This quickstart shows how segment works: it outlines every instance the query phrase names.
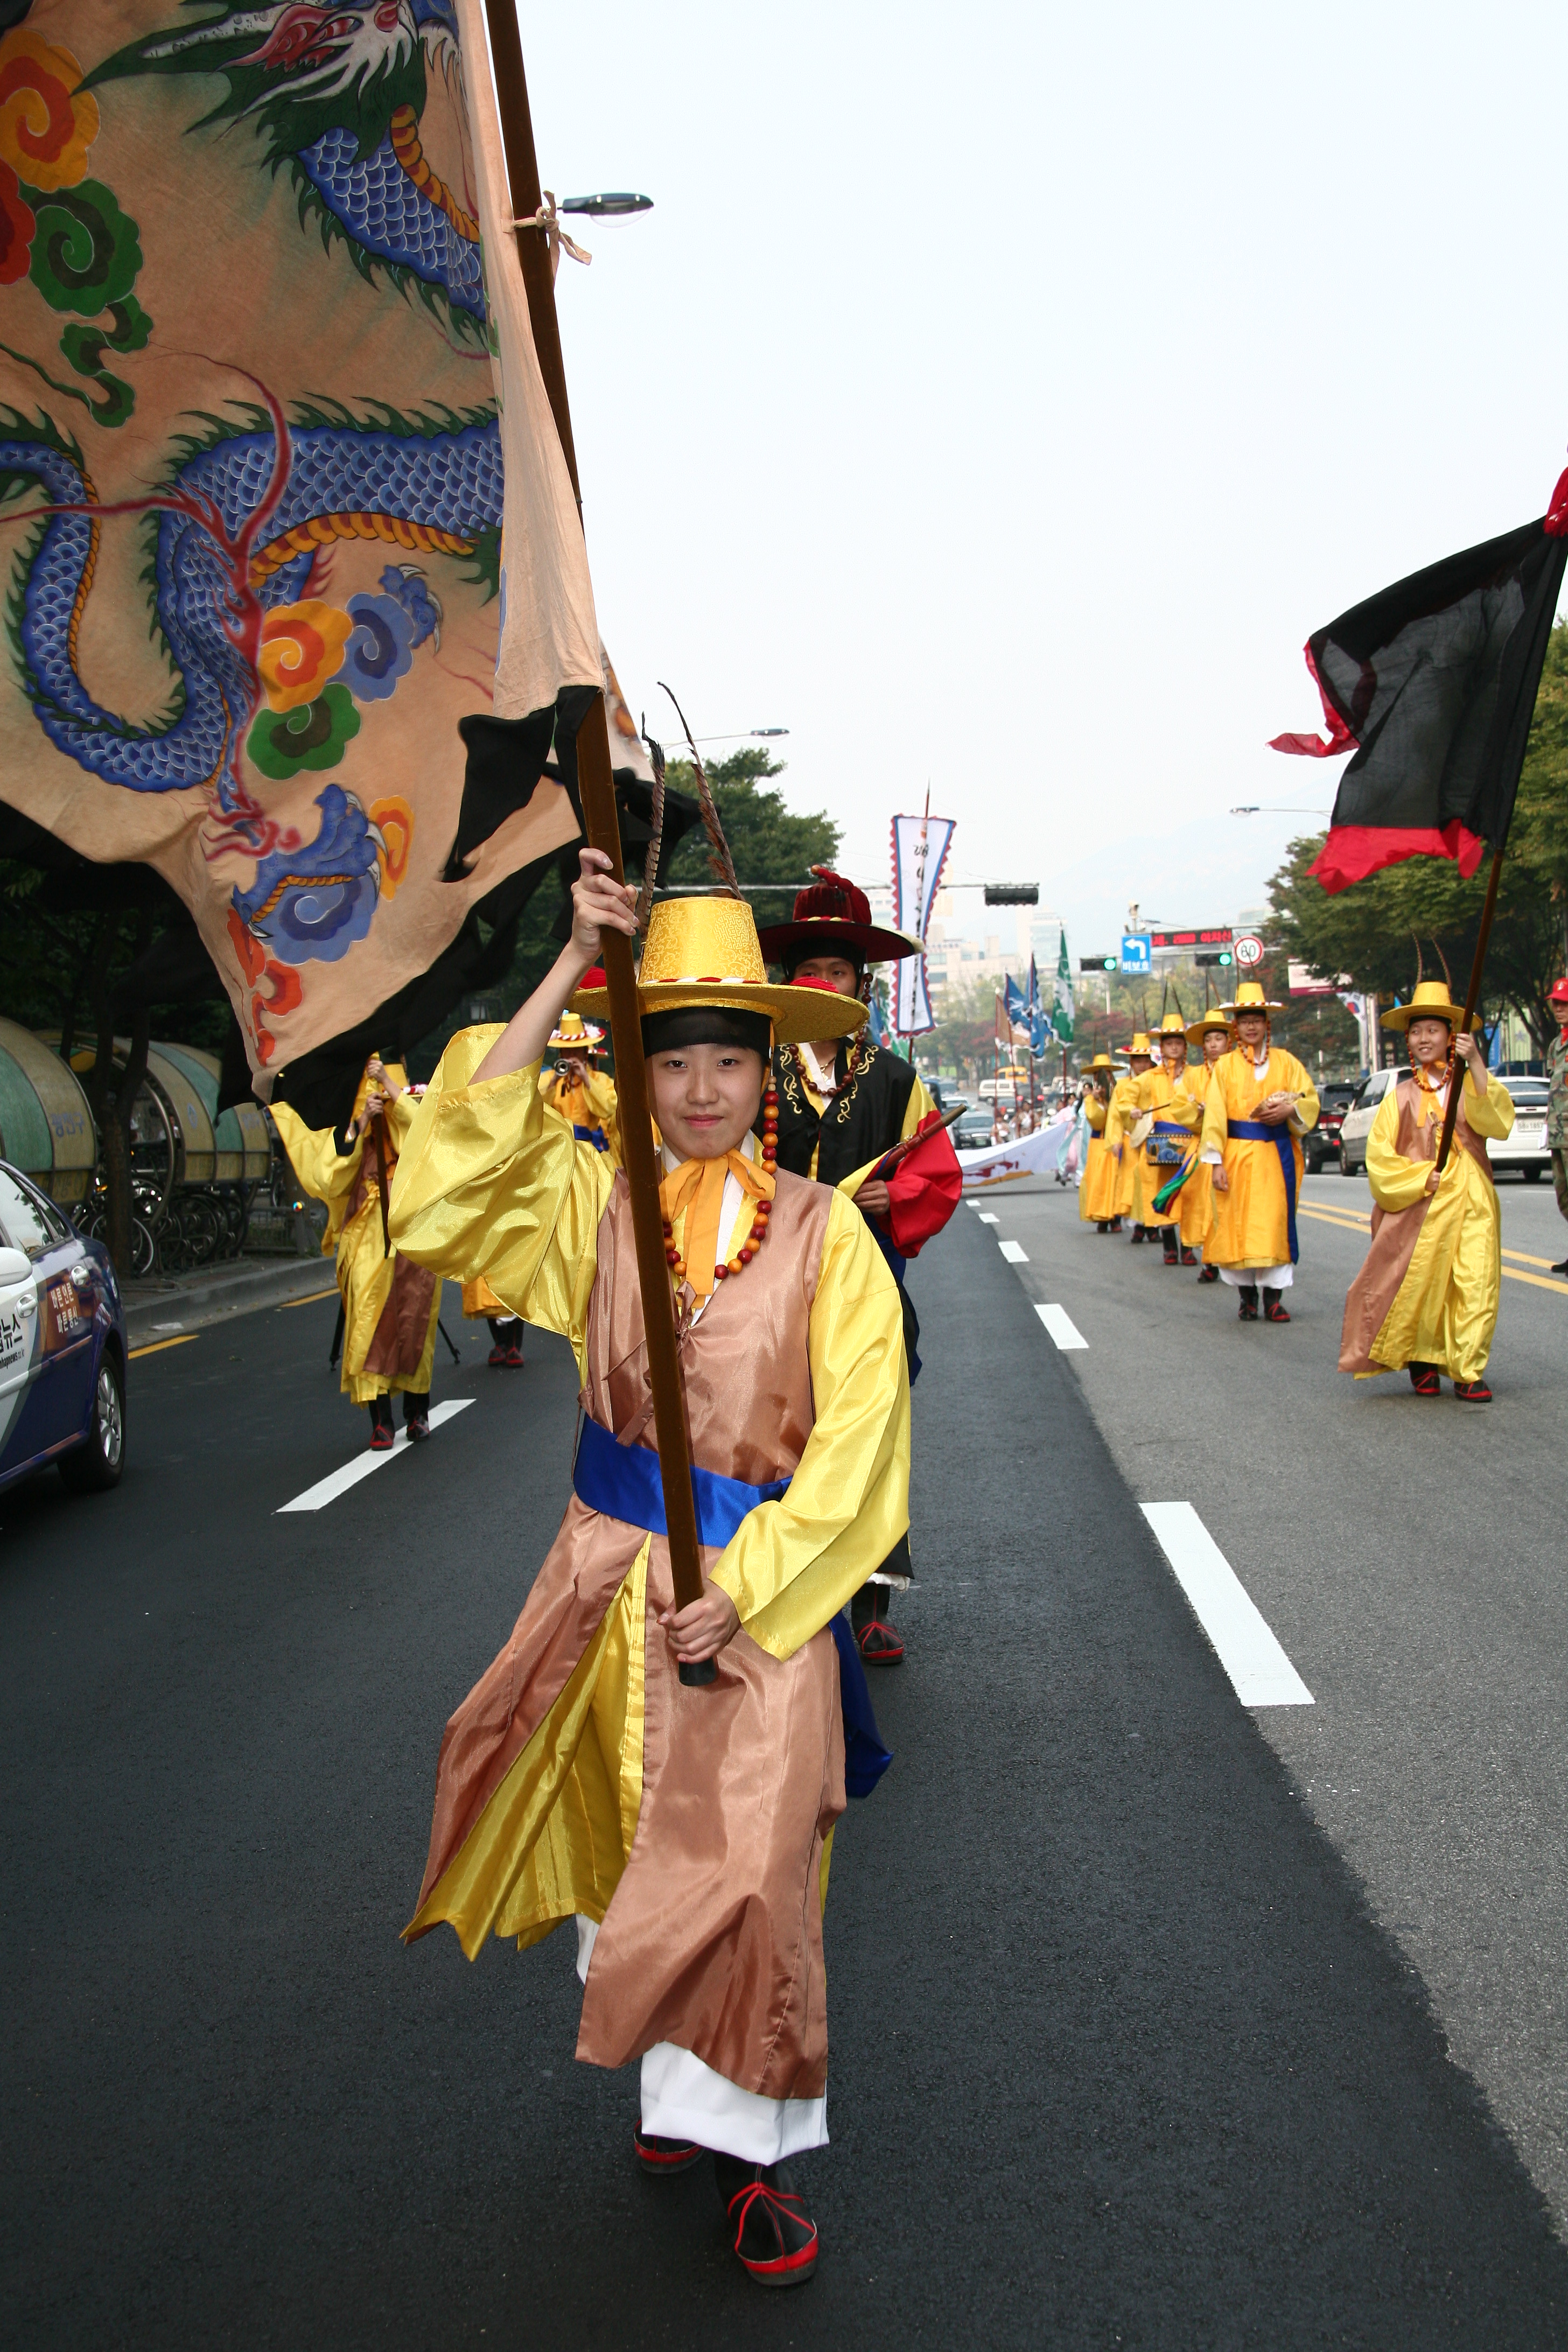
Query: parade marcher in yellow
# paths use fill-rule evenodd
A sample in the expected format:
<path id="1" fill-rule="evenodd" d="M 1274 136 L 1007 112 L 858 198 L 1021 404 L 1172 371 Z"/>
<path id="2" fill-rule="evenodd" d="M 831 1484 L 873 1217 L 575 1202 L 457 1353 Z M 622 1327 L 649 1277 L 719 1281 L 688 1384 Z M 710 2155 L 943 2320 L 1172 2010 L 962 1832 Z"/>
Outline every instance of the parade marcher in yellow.
<path id="1" fill-rule="evenodd" d="M 1104 1140 L 1110 1090 L 1117 1066 L 1110 1056 L 1102 1053 L 1095 1055 L 1083 1071 L 1088 1086 L 1083 1109 L 1089 1132 L 1079 1186 L 1080 1219 L 1094 1223 L 1099 1234 L 1110 1231 L 1115 1214 L 1114 1200 L 1121 1175 L 1119 1164 L 1109 1156 Z"/>
<path id="2" fill-rule="evenodd" d="M 528 1946 L 574 1920 L 584 1994 L 577 2056 L 605 2068 L 641 2062 L 637 2158 L 654 2176 L 679 2170 L 710 2149 L 740 2260 L 766 2284 L 795 2284 L 816 2266 L 816 2237 L 783 2159 L 826 2142 L 826 2011 L 821 1925 L 829 1835 L 848 1795 L 864 1794 L 882 1766 L 858 1656 L 840 1612 L 908 1527 L 909 1391 L 898 1290 L 864 1217 L 845 1194 L 778 1168 L 770 1046 L 853 1033 L 866 1008 L 829 990 L 770 983 L 745 902 L 721 895 L 654 904 L 638 975 L 643 1045 L 666 1171 L 662 1192 L 701 1547 L 703 1597 L 675 1609 L 626 1178 L 543 1110 L 538 1080 L 546 1038 L 611 929 L 634 931 L 633 894 L 583 849 L 569 945 L 504 1033 L 467 1031 L 447 1047 L 405 1148 L 392 1214 L 399 1245 L 432 1269 L 460 1274 L 478 1260 L 511 1309 L 572 1340 L 584 1407 L 566 1514 L 509 1641 L 450 1721 L 441 1746 L 429 1859 L 409 1939 L 448 1921 L 471 1958 L 492 1932 Z M 682 1686 L 678 1664 L 713 1658 L 718 1679 L 704 1689 Z"/>
<path id="3" fill-rule="evenodd" d="M 1120 1232 L 1122 1219 L 1131 1213 L 1133 1222 L 1131 1242 L 1142 1244 L 1145 1240 L 1142 1153 L 1128 1139 L 1139 1117 L 1138 1097 L 1139 1084 L 1153 1066 L 1153 1053 L 1145 1033 L 1135 1033 L 1126 1051 L 1127 1073 L 1111 1087 L 1104 1136 L 1105 1150 L 1118 1173 L 1112 1199 L 1111 1229 Z"/>
<path id="4" fill-rule="evenodd" d="M 1215 1216 L 1211 1167 L 1200 1158 L 1182 1192 L 1182 1228 L 1184 1239 L 1204 1253 L 1205 1261 L 1196 1278 L 1201 1285 L 1219 1281 L 1219 1267 L 1209 1260 L 1208 1245 Z M 1186 1028 L 1190 1054 L 1186 1074 L 1189 1089 L 1206 1101 L 1214 1069 L 1233 1043 L 1230 1021 L 1221 1011 L 1211 1009 Z M 1202 1055 L 1194 1063 L 1190 1055 Z"/>
<path id="5" fill-rule="evenodd" d="M 566 1011 L 550 1037 L 549 1045 L 557 1056 L 553 1070 L 545 1074 L 540 1087 L 542 1100 L 573 1128 L 576 1139 L 609 1155 L 612 1168 L 621 1165 L 616 1129 L 617 1100 L 615 1084 L 605 1073 L 594 1070 L 592 1058 L 602 1050 L 604 1031 L 572 1011 Z"/>
<path id="6" fill-rule="evenodd" d="M 1233 1004 L 1220 1008 L 1232 1018 L 1237 1044 L 1215 1065 L 1205 1098 L 1200 1158 L 1211 1167 L 1215 1203 L 1214 1225 L 1206 1254 L 1225 1282 L 1237 1289 L 1239 1320 L 1257 1320 L 1261 1289 L 1268 1321 L 1289 1323 L 1282 1294 L 1291 1284 L 1298 1255 L 1296 1212 L 1305 1161 L 1299 1139 L 1316 1123 L 1320 1102 L 1310 1074 L 1295 1056 L 1272 1044 L 1268 1015 L 1282 1007 L 1265 999 L 1260 982 L 1243 981 Z"/>
<path id="7" fill-rule="evenodd" d="M 1187 1235 L 1184 1210 L 1186 1183 L 1162 1209 L 1160 1194 L 1183 1171 L 1195 1166 L 1203 1112 L 1203 1093 L 1190 1085 L 1186 1073 L 1188 1047 L 1185 1027 L 1178 1012 L 1166 1013 L 1151 1037 L 1162 1057 L 1139 1084 L 1137 1097 L 1142 1160 L 1142 1181 L 1148 1202 L 1150 1230 L 1161 1234 L 1165 1264 L 1182 1263 L 1194 1266 L 1198 1261 Z"/>
<path id="8" fill-rule="evenodd" d="M 340 1129 L 310 1130 L 286 1102 L 274 1101 L 269 1108 L 301 1188 L 328 1205 L 329 1220 L 322 1244 L 323 1255 L 335 1251 L 337 1277 L 344 1310 L 341 1391 L 370 1410 L 372 1449 L 388 1451 L 395 1441 L 390 1394 L 403 1391 L 405 1429 L 412 1443 L 429 1437 L 428 1402 L 439 1308 L 440 1280 L 402 1255 L 392 1243 L 386 1223 L 387 1204 L 401 1147 L 413 1119 L 414 1103 L 403 1066 L 372 1057 L 360 1082 L 350 1118 Z"/>
<path id="9" fill-rule="evenodd" d="M 1436 1397 L 1444 1371 L 1462 1402 L 1490 1402 L 1492 1392 L 1484 1377 L 1496 1322 L 1500 1287 L 1500 1218 L 1485 1139 L 1507 1138 L 1514 1123 L 1514 1107 L 1506 1087 L 1489 1071 L 1474 1038 L 1458 1031 L 1464 1015 L 1442 983 L 1421 982 L 1408 1004 L 1384 1014 L 1384 1026 L 1405 1033 L 1413 1074 L 1385 1093 L 1367 1140 L 1367 1172 L 1374 1201 L 1372 1246 L 1346 1299 L 1339 1369 L 1363 1378 L 1406 1367 L 1417 1395 Z M 1449 1156 L 1440 1179 L 1435 1162 L 1457 1058 L 1467 1066 Z"/>

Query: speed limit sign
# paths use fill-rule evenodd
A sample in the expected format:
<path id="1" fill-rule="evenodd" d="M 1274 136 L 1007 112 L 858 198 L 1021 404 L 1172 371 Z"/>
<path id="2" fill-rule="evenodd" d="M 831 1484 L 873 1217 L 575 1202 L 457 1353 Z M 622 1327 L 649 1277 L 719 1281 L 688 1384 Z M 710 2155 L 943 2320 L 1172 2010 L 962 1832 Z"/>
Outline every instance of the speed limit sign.
<path id="1" fill-rule="evenodd" d="M 1265 953 L 1264 942 L 1255 935 L 1244 935 L 1235 940 L 1234 953 L 1238 965 L 1248 968 L 1256 965 L 1261 961 Z"/>

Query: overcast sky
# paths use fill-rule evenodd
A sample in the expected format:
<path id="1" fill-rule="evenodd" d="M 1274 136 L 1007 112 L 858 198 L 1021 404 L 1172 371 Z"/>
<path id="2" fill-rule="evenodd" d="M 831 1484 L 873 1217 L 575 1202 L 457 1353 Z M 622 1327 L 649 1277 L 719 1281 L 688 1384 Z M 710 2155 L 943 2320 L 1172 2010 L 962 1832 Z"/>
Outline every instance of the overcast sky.
<path id="1" fill-rule="evenodd" d="M 1110 943 L 1128 901 L 1169 922 L 1223 920 L 1256 902 L 1302 816 L 1230 817 L 1237 802 L 1329 807 L 1338 767 L 1269 753 L 1266 739 L 1319 716 L 1300 650 L 1310 629 L 1406 572 L 1542 513 L 1568 453 L 1560 116 L 1568 26 L 1545 5 L 1119 6 L 721 6 L 698 0 L 550 10 L 520 8 L 542 177 L 559 194 L 634 187 L 656 199 L 651 215 L 585 226 L 591 269 L 563 261 L 558 291 L 600 622 L 629 699 L 659 732 L 658 677 L 675 684 L 697 732 L 783 724 L 790 803 L 832 810 L 858 877 L 886 877 L 889 815 L 921 802 L 959 820 L 951 873 L 1037 881 L 1083 951 Z"/>

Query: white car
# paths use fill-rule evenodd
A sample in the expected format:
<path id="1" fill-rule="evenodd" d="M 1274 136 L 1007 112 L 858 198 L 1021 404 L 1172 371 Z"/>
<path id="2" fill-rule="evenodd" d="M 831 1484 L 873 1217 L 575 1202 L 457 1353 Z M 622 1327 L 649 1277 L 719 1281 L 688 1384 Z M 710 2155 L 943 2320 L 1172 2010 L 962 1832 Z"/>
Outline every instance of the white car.
<path id="1" fill-rule="evenodd" d="M 1545 1135 L 1548 1088 L 1544 1078 L 1524 1076 L 1501 1077 L 1515 1106 L 1516 1118 L 1512 1133 L 1505 1140 L 1488 1139 L 1487 1150 L 1494 1172 L 1519 1171 L 1528 1181 L 1537 1181 L 1552 1160 Z M 1371 1073 L 1344 1117 L 1341 1130 L 1341 1173 L 1358 1176 L 1365 1174 L 1367 1140 L 1377 1112 L 1388 1089 L 1411 1074 L 1408 1065 Z"/>

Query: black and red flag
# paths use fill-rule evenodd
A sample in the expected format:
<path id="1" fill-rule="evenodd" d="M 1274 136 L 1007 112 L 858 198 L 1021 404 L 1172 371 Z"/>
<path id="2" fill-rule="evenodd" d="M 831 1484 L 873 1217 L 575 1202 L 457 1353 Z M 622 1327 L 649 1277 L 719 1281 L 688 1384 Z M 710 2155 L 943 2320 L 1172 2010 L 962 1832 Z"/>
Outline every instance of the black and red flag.
<path id="1" fill-rule="evenodd" d="M 1352 609 L 1310 636 L 1304 653 L 1322 700 L 1330 735 L 1286 734 L 1272 740 L 1271 749 L 1319 758 L 1355 751 L 1341 778 L 1327 842 L 1310 870 L 1328 892 L 1338 892 L 1385 866 L 1419 854 L 1451 857 L 1467 877 L 1476 870 L 1485 843 L 1500 844 L 1510 825 L 1545 652 L 1568 557 L 1568 478 L 1563 475 L 1547 516 L 1409 576 Z"/>

